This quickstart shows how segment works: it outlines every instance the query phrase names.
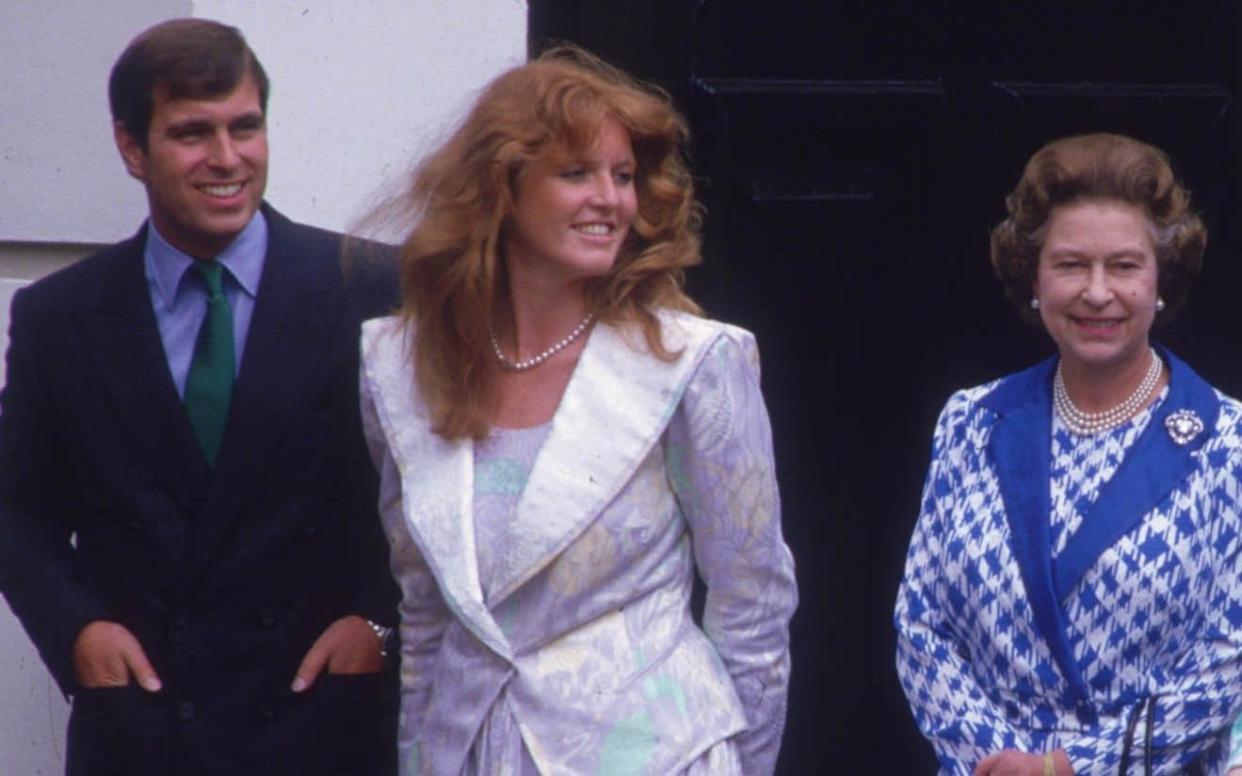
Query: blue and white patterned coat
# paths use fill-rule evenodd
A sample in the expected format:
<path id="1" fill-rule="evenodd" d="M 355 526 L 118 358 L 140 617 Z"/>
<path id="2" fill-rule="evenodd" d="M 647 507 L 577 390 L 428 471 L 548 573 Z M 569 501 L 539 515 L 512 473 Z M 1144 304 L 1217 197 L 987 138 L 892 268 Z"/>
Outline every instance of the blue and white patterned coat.
<path id="1" fill-rule="evenodd" d="M 1242 526 L 1242 405 L 1216 392 L 1184 364 L 1165 352 L 1171 371 L 1169 391 L 1112 476 L 1099 490 L 1065 547 L 1053 557 L 1050 535 L 1051 385 L 1055 358 L 991 384 L 955 393 L 944 408 L 935 432 L 931 464 L 895 610 L 898 673 L 919 727 L 935 748 L 943 773 L 969 774 L 982 757 L 1006 748 L 1038 753 L 1064 748 L 1076 774 L 1116 774 L 1133 717 L 1131 773 L 1141 773 L 1147 720 L 1140 707 L 1151 697 L 1152 773 L 1177 774 L 1198 759 L 1210 774 L 1222 768 L 1230 726 L 1242 703 L 1242 582 L 1239 538 Z M 1169 414 L 1189 409 L 1206 427 L 1185 445 L 1175 441 L 1166 424 Z"/>

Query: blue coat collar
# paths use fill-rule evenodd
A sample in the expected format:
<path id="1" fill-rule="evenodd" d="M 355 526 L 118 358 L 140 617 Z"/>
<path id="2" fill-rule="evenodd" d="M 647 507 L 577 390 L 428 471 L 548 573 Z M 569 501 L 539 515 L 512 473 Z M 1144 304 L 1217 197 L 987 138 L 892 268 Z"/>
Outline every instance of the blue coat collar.
<path id="1" fill-rule="evenodd" d="M 1157 348 L 1170 368 L 1169 393 L 1146 428 L 1134 443 L 1114 476 L 1106 483 L 1082 525 L 1054 564 L 1050 557 L 1050 495 L 1051 385 L 1056 363 L 1055 356 L 1004 380 L 980 402 L 998 416 L 988 444 L 1011 533 L 1013 550 L 1026 588 L 1036 625 L 1048 644 L 1075 698 L 1086 698 L 1089 691 L 1074 659 L 1061 603 L 1095 561 L 1192 472 L 1196 465 L 1192 455 L 1213 434 L 1220 402 L 1213 388 L 1166 349 Z M 1204 430 L 1185 445 L 1176 444 L 1165 425 L 1168 415 L 1189 408 L 1203 421 Z"/>

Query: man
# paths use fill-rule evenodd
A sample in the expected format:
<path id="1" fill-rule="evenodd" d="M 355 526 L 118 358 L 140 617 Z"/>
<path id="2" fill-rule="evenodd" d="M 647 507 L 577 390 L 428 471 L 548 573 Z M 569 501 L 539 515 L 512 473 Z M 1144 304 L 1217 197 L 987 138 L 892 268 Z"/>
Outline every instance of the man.
<path id="1" fill-rule="evenodd" d="M 397 601 L 376 512 L 374 475 L 363 444 L 357 405 L 358 320 L 382 308 L 383 283 L 345 285 L 340 268 L 341 236 L 291 222 L 262 202 L 267 170 L 266 75 L 237 29 L 206 20 L 182 19 L 159 24 L 134 39 L 113 68 L 109 88 L 116 143 L 126 168 L 147 190 L 150 218 L 134 237 L 21 290 L 13 300 L 6 386 L 0 397 L 0 587 L 63 691 L 72 697 L 67 758 L 69 775 L 376 774 L 393 770 L 396 679 L 383 660 Z"/>

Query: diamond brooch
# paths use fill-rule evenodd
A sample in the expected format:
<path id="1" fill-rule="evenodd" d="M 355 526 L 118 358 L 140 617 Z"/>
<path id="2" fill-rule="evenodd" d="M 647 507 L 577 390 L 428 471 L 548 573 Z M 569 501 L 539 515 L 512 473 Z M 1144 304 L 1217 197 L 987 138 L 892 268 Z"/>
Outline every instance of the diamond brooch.
<path id="1" fill-rule="evenodd" d="M 1172 440 L 1179 445 L 1186 445 L 1204 430 L 1204 423 L 1194 411 L 1187 409 L 1182 409 L 1170 414 L 1165 420 L 1165 426 Z"/>

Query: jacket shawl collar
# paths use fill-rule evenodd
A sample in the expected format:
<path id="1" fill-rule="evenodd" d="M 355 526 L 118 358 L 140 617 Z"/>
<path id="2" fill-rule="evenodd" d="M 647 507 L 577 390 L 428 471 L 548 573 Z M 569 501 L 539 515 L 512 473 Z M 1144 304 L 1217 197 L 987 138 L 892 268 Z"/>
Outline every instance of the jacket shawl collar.
<path id="1" fill-rule="evenodd" d="M 382 336 L 395 338 L 381 358 L 378 349 L 368 346 L 365 367 L 378 415 L 402 481 L 405 521 L 449 606 L 468 629 L 498 654 L 512 660 L 512 648 L 489 610 L 530 580 L 586 529 L 625 484 L 660 437 L 717 327 L 681 316 L 663 316 L 666 345 L 675 351 L 683 348 L 682 356 L 670 364 L 650 356 L 641 345 L 641 336 L 601 323 L 593 329 L 554 417 L 548 437 L 538 455 L 517 509 L 514 545 L 507 549 L 508 564 L 498 578 L 489 600 L 485 601 L 479 577 L 473 510 L 473 443 L 470 439 L 447 441 L 433 433 L 425 405 L 418 399 L 408 361 L 408 344 L 398 322 L 388 318 Z"/>
<path id="2" fill-rule="evenodd" d="M 473 442 L 470 438 L 447 440 L 432 431 L 432 421 L 426 405 L 419 397 L 410 360 L 411 334 L 398 317 L 368 321 L 363 328 L 363 380 L 373 401 L 376 414 L 401 481 L 402 516 L 415 546 L 436 580 L 443 599 L 458 621 L 492 651 L 511 661 L 513 655 L 504 634 L 484 604 L 479 577 L 473 518 Z"/>
<path id="3" fill-rule="evenodd" d="M 536 459 L 516 510 L 514 535 L 517 542 L 508 550 L 505 570 L 496 577 L 490 603 L 494 607 L 532 577 L 584 531 L 630 479 L 665 430 L 689 380 L 705 354 L 716 328 L 698 319 L 671 315 L 661 317 L 667 346 L 682 356 L 673 362 L 665 362 L 648 353 L 638 330 L 597 325 L 592 333 L 554 417 L 552 428 Z"/>
<path id="4" fill-rule="evenodd" d="M 1193 455 L 1210 435 L 1219 411 L 1219 401 L 1213 389 L 1181 361 L 1164 349 L 1159 349 L 1170 369 L 1169 393 L 1099 495 L 1082 524 L 1054 564 L 1051 560 L 1050 531 L 1051 384 L 1056 362 L 1055 357 L 1006 379 L 981 402 L 999 416 L 988 442 L 1011 532 L 1013 549 L 1037 625 L 1076 698 L 1085 699 L 1089 691 L 1073 657 L 1062 602 L 1096 560 L 1189 475 L 1195 466 Z M 1204 421 L 1205 430 L 1185 445 L 1175 444 L 1164 423 L 1171 413 L 1189 408 Z"/>

